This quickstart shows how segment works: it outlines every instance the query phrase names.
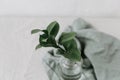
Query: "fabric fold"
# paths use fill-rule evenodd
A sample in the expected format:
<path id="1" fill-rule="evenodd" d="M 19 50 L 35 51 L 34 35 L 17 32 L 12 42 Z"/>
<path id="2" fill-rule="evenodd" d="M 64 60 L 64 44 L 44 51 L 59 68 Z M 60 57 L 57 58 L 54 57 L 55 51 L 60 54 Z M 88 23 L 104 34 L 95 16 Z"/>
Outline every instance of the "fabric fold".
<path id="1" fill-rule="evenodd" d="M 81 74 L 85 77 L 81 77 L 80 80 L 119 80 L 120 78 L 119 73 L 120 75 L 120 41 L 116 38 L 114 37 L 99 31 L 95 29 L 92 25 L 80 18 L 79 18 L 75 20 L 71 26 L 70 26 L 65 30 L 66 32 L 73 31 L 77 33 L 76 38 L 78 39 L 81 46 L 81 50 L 82 54 L 81 54 L 83 58 L 83 74 Z M 56 74 L 57 70 L 55 68 L 57 68 L 57 66 L 48 66 L 52 63 L 49 62 L 51 59 L 56 60 L 56 58 L 49 57 L 49 59 L 47 58 L 44 59 L 44 62 L 49 65 L 44 65 L 49 67 L 54 68 L 54 70 L 50 69 L 47 71 L 52 71 L 54 72 L 47 75 L 49 75 Z M 57 76 L 54 76 L 58 79 L 56 79 L 52 76 L 49 77 L 53 77 L 49 79 L 52 80 L 60 80 L 60 76 L 55 75 Z M 54 61 L 54 65 L 58 64 L 59 66 L 59 63 L 55 62 Z"/>

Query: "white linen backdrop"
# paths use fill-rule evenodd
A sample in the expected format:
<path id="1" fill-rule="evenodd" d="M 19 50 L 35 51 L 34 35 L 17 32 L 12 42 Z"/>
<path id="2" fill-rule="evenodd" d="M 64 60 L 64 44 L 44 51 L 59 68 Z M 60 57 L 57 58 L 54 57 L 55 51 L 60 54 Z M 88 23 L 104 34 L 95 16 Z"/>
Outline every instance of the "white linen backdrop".
<path id="1" fill-rule="evenodd" d="M 97 17 L 95 16 L 104 17 L 120 17 L 120 0 L 0 0 L 0 15 L 21 15 L 32 16 L 30 15 L 37 16 L 35 15 L 40 16 L 40 15 L 43 16 L 59 16 L 57 15 L 62 16 L 88 16 Z"/>
<path id="2" fill-rule="evenodd" d="M 25 80 L 26 75 L 27 76 L 27 80 L 48 80 L 45 70 L 42 64 L 42 58 L 47 50 L 45 48 L 35 51 L 34 48 L 38 43 L 38 34 L 32 35 L 30 33 L 31 30 L 35 28 L 37 28 L 44 29 L 50 22 L 55 20 L 59 22 L 61 27 L 60 32 L 62 32 L 62 30 L 66 28 L 66 26 L 70 25 L 75 18 L 76 20 L 76 17 L 0 17 L 0 80 Z M 92 18 L 84 17 L 82 18 L 86 20 L 89 22 L 98 29 L 102 31 L 103 32 L 111 34 L 120 39 L 120 19 L 118 18 Z M 27 75 L 26 73 L 27 71 Z"/>

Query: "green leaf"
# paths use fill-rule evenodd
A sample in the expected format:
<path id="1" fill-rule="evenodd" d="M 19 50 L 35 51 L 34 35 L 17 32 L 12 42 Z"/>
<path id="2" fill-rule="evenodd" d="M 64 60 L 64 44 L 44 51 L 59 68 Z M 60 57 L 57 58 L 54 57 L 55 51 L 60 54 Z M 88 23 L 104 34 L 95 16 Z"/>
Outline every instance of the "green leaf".
<path id="1" fill-rule="evenodd" d="M 39 32 L 43 30 L 37 29 L 35 29 L 31 31 L 31 34 L 34 34 Z"/>
<path id="2" fill-rule="evenodd" d="M 71 60 L 76 61 L 80 61 L 81 59 L 81 54 L 79 50 L 77 49 L 72 49 L 65 54 L 63 56 Z"/>
<path id="3" fill-rule="evenodd" d="M 63 32 L 59 39 L 59 44 L 62 44 L 70 40 L 75 38 L 76 33 L 75 32 L 71 32 L 67 33 Z"/>
<path id="4" fill-rule="evenodd" d="M 45 42 L 47 42 L 48 36 L 45 34 L 41 35 L 40 34 L 39 41 L 40 43 Z"/>
<path id="5" fill-rule="evenodd" d="M 48 35 L 48 31 L 46 30 L 35 29 L 31 31 L 31 34 L 34 34 L 40 32 L 44 32 L 44 34 Z"/>
<path id="6" fill-rule="evenodd" d="M 49 36 L 47 40 L 47 42 L 51 44 L 56 45 L 56 41 L 54 37 L 53 36 Z"/>
<path id="7" fill-rule="evenodd" d="M 39 44 L 40 42 L 41 46 L 46 47 L 56 47 L 56 42 L 54 38 L 50 36 L 49 38 L 46 34 L 42 34 L 44 35 L 40 35 L 39 40 Z"/>
<path id="8" fill-rule="evenodd" d="M 44 47 L 53 47 L 53 45 L 46 42 L 44 42 L 40 44 Z"/>
<path id="9" fill-rule="evenodd" d="M 75 61 L 80 61 L 81 59 L 81 53 L 79 49 L 75 49 L 71 51 L 74 53 L 72 59 L 77 60 Z"/>
<path id="10" fill-rule="evenodd" d="M 64 44 L 63 42 L 63 45 L 66 50 L 66 51 L 72 49 L 77 49 L 77 44 L 75 40 L 73 39 L 68 41 L 67 40 Z"/>
<path id="11" fill-rule="evenodd" d="M 59 30 L 59 26 L 58 22 L 54 21 L 55 22 L 50 23 L 47 28 L 48 34 L 48 35 L 52 35 L 52 36 L 56 37 L 56 35 L 57 35 Z"/>
<path id="12" fill-rule="evenodd" d="M 45 33 L 44 34 L 48 35 L 48 31 L 47 30 L 43 30 L 41 31 Z"/>
<path id="13" fill-rule="evenodd" d="M 35 49 L 37 50 L 38 49 L 42 47 L 40 44 L 38 44 Z"/>

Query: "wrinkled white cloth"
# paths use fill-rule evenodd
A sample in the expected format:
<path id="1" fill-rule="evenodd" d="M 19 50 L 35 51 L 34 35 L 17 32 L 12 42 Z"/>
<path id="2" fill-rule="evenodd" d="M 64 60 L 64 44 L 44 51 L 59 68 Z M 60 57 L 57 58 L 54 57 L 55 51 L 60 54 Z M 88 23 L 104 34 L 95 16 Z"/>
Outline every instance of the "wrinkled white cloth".
<path id="1" fill-rule="evenodd" d="M 120 48 L 120 41 L 114 37 L 107 34 L 101 32 L 93 28 L 90 24 L 83 20 L 83 19 L 80 18 L 76 20 L 73 23 L 66 31 L 73 31 L 77 33 L 77 35 L 76 37 L 79 41 L 81 45 L 81 48 L 83 60 L 83 64 L 88 65 L 88 66 L 87 70 L 84 70 L 85 75 L 89 75 L 84 77 L 87 77 L 87 79 L 82 79 L 82 78 L 79 80 L 120 80 Z M 56 75 L 56 70 L 52 70 L 57 68 L 55 68 L 54 64 L 56 64 L 56 62 L 54 58 L 48 57 L 50 58 L 46 58 L 46 60 L 44 60 L 46 64 L 45 64 L 47 67 L 47 72 L 49 76 L 50 80 L 59 80 L 59 76 Z M 52 65 L 48 62 L 52 60 L 55 63 L 51 66 Z M 90 66 L 89 65 L 89 64 L 93 66 L 92 67 Z M 85 61 L 86 59 L 87 61 L 86 63 Z M 53 67 L 54 65 L 54 69 Z M 49 65 L 46 65 L 47 64 Z M 51 72 L 52 71 L 54 72 Z"/>

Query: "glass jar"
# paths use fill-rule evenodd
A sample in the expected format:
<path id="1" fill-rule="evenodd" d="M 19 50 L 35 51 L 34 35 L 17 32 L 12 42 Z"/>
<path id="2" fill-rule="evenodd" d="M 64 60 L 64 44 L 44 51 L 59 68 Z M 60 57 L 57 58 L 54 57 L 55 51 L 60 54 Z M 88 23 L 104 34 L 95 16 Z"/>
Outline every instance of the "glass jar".
<path id="1" fill-rule="evenodd" d="M 64 80 L 78 80 L 81 76 L 82 70 L 81 66 L 82 64 L 82 60 L 81 62 L 77 62 L 70 60 L 66 58 L 64 58 L 62 57 L 60 61 L 60 66 L 59 67 L 60 69 L 59 70 L 60 74 L 63 79 Z"/>

